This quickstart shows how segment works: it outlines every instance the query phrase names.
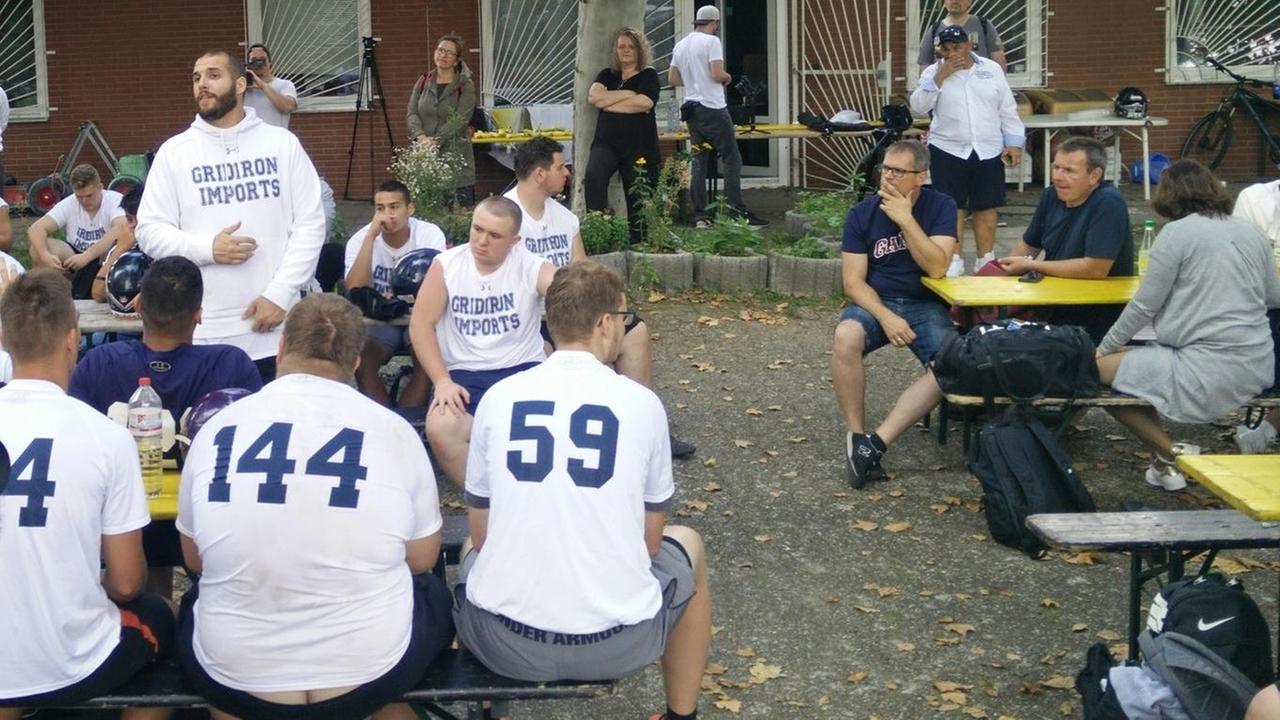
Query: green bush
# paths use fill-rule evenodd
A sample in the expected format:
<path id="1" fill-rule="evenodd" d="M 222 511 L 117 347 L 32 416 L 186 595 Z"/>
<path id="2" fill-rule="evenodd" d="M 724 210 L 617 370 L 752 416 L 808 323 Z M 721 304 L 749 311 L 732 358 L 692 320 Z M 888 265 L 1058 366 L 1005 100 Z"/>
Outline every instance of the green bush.
<path id="1" fill-rule="evenodd" d="M 781 248 L 782 254 L 801 258 L 818 259 L 831 259 L 835 253 L 830 246 L 818 238 L 811 235 L 807 235 L 796 240 L 791 245 Z"/>
<path id="2" fill-rule="evenodd" d="M 629 229 L 626 219 L 604 211 L 589 211 L 583 216 L 580 226 L 580 232 L 585 251 L 589 255 L 595 255 L 618 251 L 626 248 L 629 243 Z"/>
<path id="3" fill-rule="evenodd" d="M 751 254 L 760 246 L 760 238 L 758 232 L 750 227 L 745 220 L 721 207 L 711 228 L 694 231 L 686 241 L 686 249 L 694 252 L 727 257 L 743 257 Z"/>
<path id="4" fill-rule="evenodd" d="M 817 230 L 837 231 L 842 229 L 848 212 L 859 199 L 852 193 L 845 191 L 827 191 L 821 192 L 809 191 L 800 193 L 795 205 L 796 211 L 809 216 L 812 221 L 813 228 Z"/>

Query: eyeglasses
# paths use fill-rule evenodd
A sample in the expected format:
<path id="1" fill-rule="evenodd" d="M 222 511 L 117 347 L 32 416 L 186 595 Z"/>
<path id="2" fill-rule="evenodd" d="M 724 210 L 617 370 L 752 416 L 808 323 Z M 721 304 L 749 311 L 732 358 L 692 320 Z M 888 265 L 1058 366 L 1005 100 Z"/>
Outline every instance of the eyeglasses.
<path id="1" fill-rule="evenodd" d="M 901 177 L 918 174 L 925 172 L 924 170 L 904 169 L 882 164 L 878 166 L 881 174 L 890 177 Z"/>
<path id="2" fill-rule="evenodd" d="M 435 49 L 435 53 L 445 56 L 457 56 L 457 51 L 441 47 Z"/>
<path id="3" fill-rule="evenodd" d="M 624 311 L 610 311 L 605 314 L 619 315 L 624 325 L 629 325 L 636 319 L 636 311 L 628 310 Z"/>

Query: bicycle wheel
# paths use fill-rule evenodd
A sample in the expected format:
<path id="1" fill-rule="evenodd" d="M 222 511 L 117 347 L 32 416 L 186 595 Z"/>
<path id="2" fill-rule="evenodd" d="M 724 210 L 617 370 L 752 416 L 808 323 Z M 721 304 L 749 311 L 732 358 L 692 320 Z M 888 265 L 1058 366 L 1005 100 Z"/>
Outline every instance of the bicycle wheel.
<path id="1" fill-rule="evenodd" d="M 1217 110 L 1205 116 L 1193 126 L 1182 149 L 1181 155 L 1182 159 L 1194 159 L 1213 169 L 1217 168 L 1225 156 L 1231 144 L 1233 135 L 1232 114 L 1224 110 Z"/>

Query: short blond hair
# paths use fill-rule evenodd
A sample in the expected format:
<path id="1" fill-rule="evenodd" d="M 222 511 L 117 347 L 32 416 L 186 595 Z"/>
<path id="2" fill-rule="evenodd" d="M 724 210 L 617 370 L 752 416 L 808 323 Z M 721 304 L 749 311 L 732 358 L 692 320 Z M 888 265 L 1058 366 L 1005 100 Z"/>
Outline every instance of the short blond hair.
<path id="1" fill-rule="evenodd" d="M 18 362 L 34 362 L 54 355 L 59 350 L 59 344 L 69 331 L 78 327 L 78 314 L 73 301 L 71 283 L 60 271 L 49 268 L 37 268 L 13 281 L 0 299 L 0 334 L 3 338 L 4 349 Z"/>
<path id="2" fill-rule="evenodd" d="M 583 259 L 557 270 L 546 294 L 546 312 L 548 329 L 554 342 L 558 346 L 572 342 L 585 342 L 591 338 L 596 324 L 602 315 L 617 311 L 626 291 L 619 276 L 599 263 Z"/>
<path id="3" fill-rule="evenodd" d="M 69 175 L 70 183 L 74 190 L 79 190 L 92 184 L 97 182 L 101 182 L 100 176 L 96 168 L 89 164 L 81 164 L 74 167 Z"/>
<path id="4" fill-rule="evenodd" d="M 366 331 L 361 313 L 352 303 L 339 295 L 327 293 L 313 293 L 308 295 L 289 312 L 284 324 L 283 335 L 282 360 L 331 363 L 344 373 L 351 373 L 365 341 Z"/>

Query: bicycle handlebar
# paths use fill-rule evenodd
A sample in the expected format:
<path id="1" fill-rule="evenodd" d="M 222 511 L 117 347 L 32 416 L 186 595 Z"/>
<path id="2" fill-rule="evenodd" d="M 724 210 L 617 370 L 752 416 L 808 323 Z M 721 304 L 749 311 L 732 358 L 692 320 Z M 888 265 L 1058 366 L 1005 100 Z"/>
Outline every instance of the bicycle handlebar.
<path id="1" fill-rule="evenodd" d="M 1245 84 L 1257 88 L 1263 88 L 1272 87 L 1270 83 L 1239 75 L 1235 73 L 1211 56 L 1206 56 L 1205 61 L 1217 70 L 1226 74 L 1238 83 Z"/>

